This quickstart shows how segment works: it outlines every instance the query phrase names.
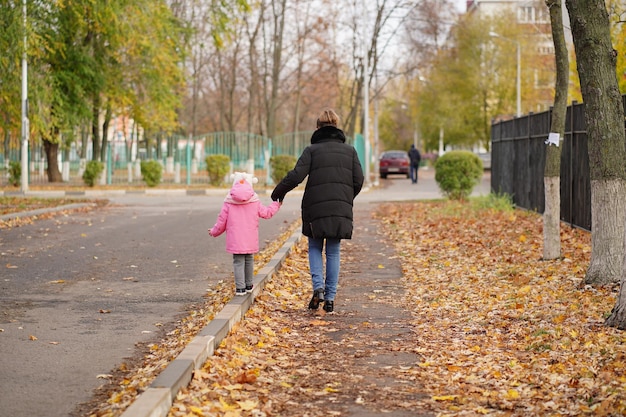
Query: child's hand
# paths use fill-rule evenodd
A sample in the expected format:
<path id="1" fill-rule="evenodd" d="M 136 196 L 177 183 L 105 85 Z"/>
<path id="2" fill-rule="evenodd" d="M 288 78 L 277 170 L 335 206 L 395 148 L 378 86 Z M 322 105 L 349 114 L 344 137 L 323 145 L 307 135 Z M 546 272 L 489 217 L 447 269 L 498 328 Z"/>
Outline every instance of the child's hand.
<path id="1" fill-rule="evenodd" d="M 208 229 L 208 232 L 210 236 L 214 237 L 211 231 L 211 229 Z"/>

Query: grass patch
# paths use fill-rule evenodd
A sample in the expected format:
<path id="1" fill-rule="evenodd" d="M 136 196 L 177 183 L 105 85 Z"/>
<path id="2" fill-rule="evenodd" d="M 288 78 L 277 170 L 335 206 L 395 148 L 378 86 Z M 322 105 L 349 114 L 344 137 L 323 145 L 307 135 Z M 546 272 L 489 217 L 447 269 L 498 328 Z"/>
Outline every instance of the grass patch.
<path id="1" fill-rule="evenodd" d="M 45 208 L 57 207 L 69 204 L 79 203 L 89 201 L 89 200 L 58 198 L 19 197 L 9 196 L 2 196 L 0 199 L 0 215 L 10 214 L 27 211 Z"/>

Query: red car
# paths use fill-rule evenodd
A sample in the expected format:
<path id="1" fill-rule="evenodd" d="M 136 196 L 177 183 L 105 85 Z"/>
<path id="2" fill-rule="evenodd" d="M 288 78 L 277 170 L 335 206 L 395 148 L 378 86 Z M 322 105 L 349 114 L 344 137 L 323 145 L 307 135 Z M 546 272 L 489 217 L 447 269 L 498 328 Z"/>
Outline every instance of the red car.
<path id="1" fill-rule="evenodd" d="M 410 179 L 410 160 L 406 151 L 394 150 L 383 152 L 379 160 L 379 173 L 381 178 L 384 179 L 389 175 L 403 175 Z"/>

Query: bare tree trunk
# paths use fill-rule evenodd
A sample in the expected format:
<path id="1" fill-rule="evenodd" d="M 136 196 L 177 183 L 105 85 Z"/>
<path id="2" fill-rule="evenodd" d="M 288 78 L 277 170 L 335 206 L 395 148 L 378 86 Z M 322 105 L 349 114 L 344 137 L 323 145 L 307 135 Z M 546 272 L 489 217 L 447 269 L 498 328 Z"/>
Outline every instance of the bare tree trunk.
<path id="1" fill-rule="evenodd" d="M 46 139 L 43 139 L 43 143 L 46 156 L 47 160 L 47 171 L 48 181 L 52 183 L 58 182 L 62 182 L 62 176 L 58 166 L 58 157 L 59 143 L 50 141 Z"/>
<path id="2" fill-rule="evenodd" d="M 624 129 L 624 113 L 616 75 L 616 54 L 611 44 L 609 19 L 604 0 L 566 0 L 577 59 L 577 66 L 585 109 L 588 140 L 591 189 L 592 231 L 592 246 L 591 261 L 584 281 L 589 284 L 602 285 L 623 281 L 624 271 L 624 251 L 626 208 L 626 141 Z"/>
<path id="3" fill-rule="evenodd" d="M 612 327 L 615 327 L 621 330 L 626 330 L 626 253 L 624 253 L 624 265 L 623 267 L 619 295 L 609 317 L 605 320 L 605 325 Z M 624 238 L 626 242 L 626 232 Z"/>
<path id="4" fill-rule="evenodd" d="M 88 141 L 89 137 L 88 130 L 88 126 L 84 124 L 81 124 L 81 143 L 80 154 L 80 158 L 86 160 L 87 156 Z"/>
<path id="5" fill-rule="evenodd" d="M 268 101 L 267 130 L 267 135 L 272 139 L 276 134 L 276 115 L 278 107 L 278 97 L 281 71 L 282 67 L 282 58 L 283 38 L 285 23 L 286 0 L 273 0 L 272 4 L 274 21 L 273 25 L 272 54 L 272 66 L 271 77 L 270 96 Z"/>
<path id="6" fill-rule="evenodd" d="M 227 130 L 230 131 L 237 131 L 237 122 L 238 118 L 235 111 L 237 95 L 237 79 L 238 65 L 241 45 L 239 41 L 236 40 L 232 50 L 232 57 L 229 58 L 230 76 L 225 80 L 226 84 L 224 88 L 225 95 L 223 98 L 225 102 L 224 109 L 226 114 Z"/>
<path id="7" fill-rule="evenodd" d="M 3 151 L 3 155 L 4 155 L 6 159 L 9 155 L 9 150 L 11 135 L 11 133 L 9 129 L 4 129 Z M 10 124 L 10 118 L 8 114 L 6 114 L 5 117 L 5 126 L 9 126 Z"/>
<path id="8" fill-rule="evenodd" d="M 264 18 L 265 8 L 262 3 L 259 13 L 259 17 L 254 27 L 251 32 L 247 19 L 246 19 L 249 46 L 248 47 L 248 58 L 250 74 L 250 80 L 248 88 L 248 93 L 249 97 L 247 109 L 247 116 L 248 132 L 258 132 L 259 130 L 254 128 L 255 114 L 255 108 L 259 107 L 256 99 L 260 96 L 259 92 L 261 88 L 259 81 L 259 73 L 258 69 L 259 61 L 257 52 L 255 48 L 258 35 Z"/>
<path id="9" fill-rule="evenodd" d="M 550 12 L 553 42 L 555 48 L 556 70 L 555 99 L 553 108 L 550 132 L 558 135 L 559 142 L 554 145 L 548 144 L 546 152 L 546 158 L 544 172 L 545 208 L 543 217 L 544 229 L 544 236 L 543 259 L 547 260 L 556 259 L 561 256 L 560 229 L 560 184 L 561 150 L 560 142 L 564 135 L 567 104 L 569 73 L 569 64 L 568 53 L 564 35 L 561 0 L 545 0 Z"/>
<path id="10" fill-rule="evenodd" d="M 196 136 L 197 134 L 198 107 L 199 101 L 200 79 L 199 67 L 198 62 L 201 58 L 194 54 L 192 58 L 192 69 L 191 84 L 192 88 L 191 101 L 192 101 L 191 106 L 190 125 L 191 123 L 190 130 L 192 136 Z"/>
<path id="11" fill-rule="evenodd" d="M 102 162 L 106 162 L 108 149 L 108 133 L 110 124 L 112 117 L 112 112 L 110 104 L 108 103 L 103 124 L 102 133 L 103 131 L 102 138 L 102 143 L 100 159 Z"/>
<path id="12" fill-rule="evenodd" d="M 100 101 L 99 95 L 96 95 L 93 102 L 92 127 L 92 160 L 99 161 L 101 149 L 101 145 L 99 123 Z"/>

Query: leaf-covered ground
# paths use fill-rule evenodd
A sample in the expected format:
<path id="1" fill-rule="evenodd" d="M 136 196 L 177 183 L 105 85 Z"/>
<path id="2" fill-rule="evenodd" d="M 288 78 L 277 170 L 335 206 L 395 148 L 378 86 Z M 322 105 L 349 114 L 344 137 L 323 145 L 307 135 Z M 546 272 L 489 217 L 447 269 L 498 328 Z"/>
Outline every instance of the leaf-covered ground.
<path id="1" fill-rule="evenodd" d="M 19 213 L 42 209 L 58 208 L 67 205 L 78 203 L 94 203 L 101 206 L 107 203 L 105 200 L 93 200 L 62 198 L 48 198 L 28 197 L 6 196 L 0 196 L 0 215 Z M 34 220 L 48 218 L 58 215 L 64 215 L 71 211 L 81 210 L 82 211 L 91 210 L 91 206 L 90 207 L 74 208 L 70 210 L 60 210 L 48 213 L 44 213 L 33 216 L 23 216 L 17 217 L 7 220 L 0 220 L 0 229 L 16 227 L 26 224 L 31 224 Z"/>
<path id="2" fill-rule="evenodd" d="M 542 218 L 534 213 L 475 211 L 461 205 L 444 207 L 438 204 L 418 204 L 410 210 L 388 205 L 380 215 L 395 243 L 398 254 L 402 257 L 409 296 L 405 304 L 413 312 L 415 329 L 421 335 L 424 363 L 416 371 L 429 394 L 441 400 L 435 410 L 442 413 L 494 413 L 520 415 L 624 415 L 626 411 L 626 333 L 602 326 L 604 319 L 615 303 L 615 288 L 597 289 L 581 286 L 591 249 L 589 233 L 562 226 L 562 259 L 542 262 Z"/>
<path id="3" fill-rule="evenodd" d="M 238 324 L 200 371 L 196 372 L 190 385 L 179 393 L 169 416 L 296 416 L 361 415 L 354 408 L 369 410 L 370 414 L 463 416 L 468 415 L 519 416 L 617 416 L 626 414 L 626 334 L 602 324 L 615 302 L 616 288 L 593 288 L 580 285 L 590 258 L 590 234 L 562 226 L 562 259 L 542 262 L 542 220 L 537 214 L 519 211 L 496 211 L 448 202 L 421 202 L 381 205 L 375 215 L 387 246 L 393 246 L 395 254 L 387 256 L 402 264 L 403 296 L 391 302 L 409 318 L 395 320 L 411 329 L 403 337 L 384 342 L 341 336 L 374 328 L 380 324 L 365 321 L 357 323 L 340 314 L 309 313 L 304 310 L 311 292 L 305 244 L 301 242 L 249 310 L 245 320 Z M 372 255 L 350 243 L 344 246 L 345 268 L 371 261 Z M 393 352 L 407 361 L 397 366 L 377 367 L 373 352 Z M 109 401 L 110 408 L 93 415 L 115 415 L 113 403 L 123 401 L 114 395 Z M 130 374 L 122 385 L 130 387 L 135 379 Z"/>

